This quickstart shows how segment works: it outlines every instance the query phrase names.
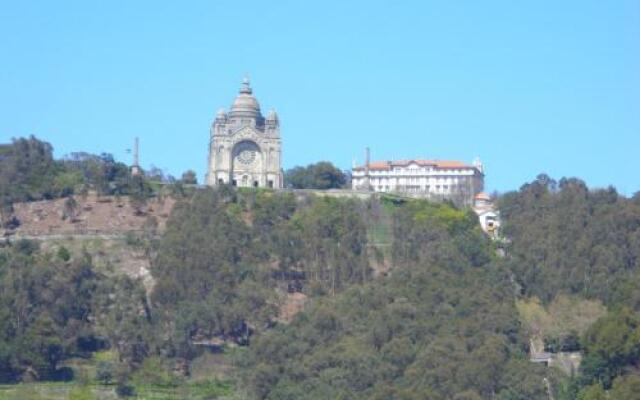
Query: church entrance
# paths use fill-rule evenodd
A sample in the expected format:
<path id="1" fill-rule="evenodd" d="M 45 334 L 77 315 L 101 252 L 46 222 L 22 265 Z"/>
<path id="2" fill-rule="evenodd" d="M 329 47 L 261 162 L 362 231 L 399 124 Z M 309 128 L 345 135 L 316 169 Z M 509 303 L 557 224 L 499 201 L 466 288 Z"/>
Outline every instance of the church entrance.
<path id="1" fill-rule="evenodd" d="M 232 180 L 234 186 L 243 187 L 258 187 L 261 185 L 260 184 L 259 180 L 255 179 L 255 177 L 250 174 L 240 173 L 239 173 L 235 175 L 235 179 Z"/>
<path id="2" fill-rule="evenodd" d="M 257 187 L 261 186 L 261 181 L 259 178 L 263 172 L 263 156 L 260 148 L 257 143 L 251 140 L 243 140 L 232 147 L 232 169 L 231 174 L 232 178 L 236 180 L 239 187 Z"/>

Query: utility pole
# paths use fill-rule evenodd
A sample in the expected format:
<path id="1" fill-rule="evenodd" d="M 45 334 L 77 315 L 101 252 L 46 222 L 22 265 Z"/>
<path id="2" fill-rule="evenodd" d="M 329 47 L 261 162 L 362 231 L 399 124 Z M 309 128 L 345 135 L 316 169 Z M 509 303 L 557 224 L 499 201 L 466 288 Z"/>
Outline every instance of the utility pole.
<path id="1" fill-rule="evenodd" d="M 141 171 L 139 164 L 139 138 L 135 137 L 134 141 L 133 158 L 133 163 L 131 167 L 131 174 L 134 176 L 140 175 Z"/>

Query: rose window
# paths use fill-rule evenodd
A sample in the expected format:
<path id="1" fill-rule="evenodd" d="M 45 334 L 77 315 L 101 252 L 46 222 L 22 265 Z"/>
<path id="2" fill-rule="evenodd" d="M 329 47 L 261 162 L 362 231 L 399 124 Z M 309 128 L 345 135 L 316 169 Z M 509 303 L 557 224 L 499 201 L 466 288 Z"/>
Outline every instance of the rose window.
<path id="1" fill-rule="evenodd" d="M 248 165 L 253 163 L 256 157 L 256 152 L 252 150 L 246 149 L 237 154 L 237 159 L 238 161 L 243 164 Z"/>

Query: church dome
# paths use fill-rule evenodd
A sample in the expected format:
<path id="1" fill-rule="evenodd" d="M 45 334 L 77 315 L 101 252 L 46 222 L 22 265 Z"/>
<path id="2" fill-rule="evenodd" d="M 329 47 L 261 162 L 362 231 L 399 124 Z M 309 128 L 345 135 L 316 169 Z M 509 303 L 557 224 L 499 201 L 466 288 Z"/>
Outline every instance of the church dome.
<path id="1" fill-rule="evenodd" d="M 248 78 L 243 79 L 242 86 L 230 109 L 229 116 L 232 117 L 248 117 L 257 118 L 261 116 L 259 104 L 257 100 L 252 94 L 252 90 Z"/>

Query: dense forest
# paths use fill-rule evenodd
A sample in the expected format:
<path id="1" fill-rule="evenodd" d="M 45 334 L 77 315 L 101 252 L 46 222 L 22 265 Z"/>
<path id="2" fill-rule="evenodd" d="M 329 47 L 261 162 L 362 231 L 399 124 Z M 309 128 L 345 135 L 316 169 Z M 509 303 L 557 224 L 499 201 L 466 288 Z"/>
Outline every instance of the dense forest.
<path id="1" fill-rule="evenodd" d="M 338 296 L 322 298 L 288 326 L 281 326 L 258 338 L 252 347 L 243 369 L 254 396 L 263 399 L 309 399 L 332 398 L 355 399 L 477 399 L 487 398 L 510 399 L 546 399 L 547 393 L 543 381 L 545 369 L 527 362 L 526 339 L 520 329 L 507 274 L 493 259 L 491 242 L 480 231 L 474 215 L 469 211 L 459 211 L 446 204 L 437 205 L 416 201 L 397 205 L 387 204 L 393 214 L 393 251 L 395 268 L 389 277 L 350 287 Z"/>
<path id="2" fill-rule="evenodd" d="M 250 191 L 238 192 L 227 186 L 218 190 L 201 190 L 189 201 L 178 205 L 170 218 L 167 231 L 158 245 L 158 252 L 152 271 L 157 283 L 152 294 L 153 307 L 162 330 L 169 333 L 167 346 L 178 356 L 188 358 L 194 349 L 190 343 L 194 337 L 224 337 L 245 345 L 254 331 L 263 332 L 273 325 L 279 301 L 277 293 L 305 289 L 316 294 L 335 293 L 350 285 L 370 280 L 370 270 L 366 256 L 366 231 L 358 205 L 355 201 L 311 197 L 307 203 L 297 203 L 292 194 Z"/>
<path id="3" fill-rule="evenodd" d="M 561 295 L 571 295 L 586 299 L 600 300 L 610 311 L 589 328 L 580 340 L 584 355 L 579 376 L 573 378 L 563 390 L 567 399 L 630 399 L 640 393 L 640 323 L 640 193 L 630 198 L 619 195 L 614 188 L 589 189 L 584 181 L 574 178 L 566 178 L 556 181 L 543 174 L 530 183 L 523 185 L 519 191 L 504 194 L 498 203 L 503 220 L 503 234 L 508 238 L 506 266 L 517 282 L 520 296 L 535 296 L 548 304 Z M 605 390 L 611 390 L 609 397 L 605 397 Z"/>
<path id="4" fill-rule="evenodd" d="M 81 246 L 72 249 L 42 241 L 6 239 L 0 245 L 0 383 L 68 381 L 74 385 L 89 382 L 115 391 L 120 397 L 133 396 L 149 384 L 171 393 L 167 398 L 302 399 L 440 399 L 557 400 L 638 399 L 640 379 L 640 196 L 624 197 L 611 188 L 592 189 L 576 178 L 555 181 L 544 174 L 517 190 L 497 197 L 503 225 L 500 240 L 490 240 L 481 230 L 473 211 L 449 204 L 382 196 L 365 200 L 316 196 L 311 194 L 225 187 L 195 189 L 195 175 L 188 173 L 171 183 L 171 194 L 178 200 L 161 235 L 127 235 L 125 243 L 148 256 L 153 286 L 98 264 L 100 256 Z M 107 155 L 78 154 L 56 161 L 50 145 L 31 137 L 0 147 L 0 194 L 3 204 L 3 227 L 19 224 L 11 215 L 12 203 L 78 195 L 91 189 L 103 196 L 129 196 L 141 200 L 158 195 L 158 177 L 150 173 L 131 178 L 128 168 Z M 549 351 L 578 351 L 583 355 L 579 369 L 571 373 L 528 361 L 532 331 L 522 314 L 534 308 L 551 316 L 543 333 Z M 344 175 L 322 163 L 295 170 L 300 187 L 344 185 Z M 209 356 L 226 367 L 225 380 L 194 381 L 193 374 Z M 306 297 L 306 307 L 287 322 L 280 315 L 287 299 L 295 294 Z M 75 398 L 92 398 L 91 392 L 79 391 Z"/>

